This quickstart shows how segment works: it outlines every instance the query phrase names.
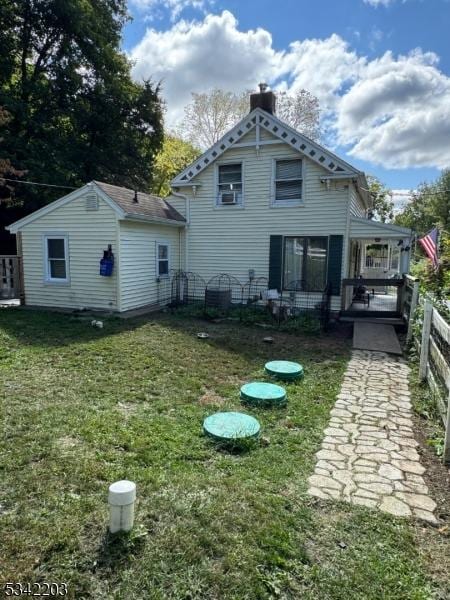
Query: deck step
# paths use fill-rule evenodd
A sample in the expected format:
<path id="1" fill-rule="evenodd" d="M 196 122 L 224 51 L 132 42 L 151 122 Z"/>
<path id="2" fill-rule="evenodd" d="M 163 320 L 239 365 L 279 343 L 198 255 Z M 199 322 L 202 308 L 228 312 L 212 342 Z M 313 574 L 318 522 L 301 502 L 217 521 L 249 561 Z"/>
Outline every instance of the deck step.
<path id="1" fill-rule="evenodd" d="M 349 322 L 358 323 L 356 322 L 368 323 L 381 324 L 392 325 L 395 327 L 401 327 L 406 326 L 405 322 L 403 319 L 396 317 L 389 318 L 377 317 L 356 317 L 344 316 L 339 319 L 340 322 Z"/>

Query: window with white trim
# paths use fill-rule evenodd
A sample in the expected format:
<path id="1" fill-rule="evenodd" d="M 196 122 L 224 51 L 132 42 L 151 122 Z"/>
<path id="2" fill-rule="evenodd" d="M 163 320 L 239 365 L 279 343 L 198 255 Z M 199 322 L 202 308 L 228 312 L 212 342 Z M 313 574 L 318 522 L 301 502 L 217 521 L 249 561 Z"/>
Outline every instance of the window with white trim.
<path id="1" fill-rule="evenodd" d="M 237 205 L 242 204 L 242 192 L 243 188 L 242 181 L 242 163 L 235 163 L 231 164 L 224 164 L 218 165 L 218 188 L 217 205 Z"/>
<path id="2" fill-rule="evenodd" d="M 46 263 L 45 268 L 46 281 L 51 282 L 69 282 L 69 266 L 68 259 L 69 255 L 68 248 L 68 236 L 48 235 L 45 238 L 45 259 Z"/>
<path id="3" fill-rule="evenodd" d="M 156 265 L 157 277 L 168 277 L 170 268 L 170 249 L 168 243 L 157 243 L 156 254 L 157 263 Z"/>
<path id="4" fill-rule="evenodd" d="M 302 202 L 302 159 L 290 159 L 288 160 L 275 160 L 274 189 L 274 204 L 285 204 Z"/>

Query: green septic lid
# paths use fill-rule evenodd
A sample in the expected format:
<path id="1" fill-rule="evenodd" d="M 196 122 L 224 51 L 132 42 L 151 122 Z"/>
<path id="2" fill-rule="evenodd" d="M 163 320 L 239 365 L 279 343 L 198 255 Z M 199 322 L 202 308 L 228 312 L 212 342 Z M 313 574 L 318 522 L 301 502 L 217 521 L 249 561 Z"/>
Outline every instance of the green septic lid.
<path id="1" fill-rule="evenodd" d="M 208 435 L 219 440 L 235 440 L 254 437 L 258 436 L 260 429 L 260 424 L 256 419 L 249 415 L 237 412 L 223 412 L 221 413 L 216 413 L 206 418 L 203 423 L 204 432 Z"/>
<path id="2" fill-rule="evenodd" d="M 262 406 L 277 405 L 281 405 L 286 403 L 286 391 L 283 387 L 269 383 L 263 382 L 254 382 L 241 386 L 240 395 L 242 401 L 250 404 Z"/>
<path id="3" fill-rule="evenodd" d="M 265 364 L 265 369 L 268 374 L 272 375 L 284 380 L 292 380 L 302 378 L 304 374 L 303 367 L 299 363 L 287 361 L 271 361 Z"/>

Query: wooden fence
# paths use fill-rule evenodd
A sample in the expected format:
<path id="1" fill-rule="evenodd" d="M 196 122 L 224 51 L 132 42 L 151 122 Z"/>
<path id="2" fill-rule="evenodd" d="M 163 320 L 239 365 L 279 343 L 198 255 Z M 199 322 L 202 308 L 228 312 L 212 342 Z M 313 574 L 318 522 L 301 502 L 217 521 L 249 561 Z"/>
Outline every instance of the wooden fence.
<path id="1" fill-rule="evenodd" d="M 21 271 L 21 258 L 14 255 L 0 255 L 0 299 L 8 299 L 21 298 L 23 294 L 22 278 Z"/>
<path id="2" fill-rule="evenodd" d="M 407 341 L 413 341 L 420 355 L 419 372 L 420 379 L 427 382 L 433 399 L 437 404 L 445 429 L 443 459 L 445 463 L 450 463 L 450 326 L 433 305 L 430 299 L 419 295 L 419 281 L 407 276 L 405 281 L 402 316 L 408 321 Z M 418 307 L 423 308 L 423 318 L 417 315 Z"/>

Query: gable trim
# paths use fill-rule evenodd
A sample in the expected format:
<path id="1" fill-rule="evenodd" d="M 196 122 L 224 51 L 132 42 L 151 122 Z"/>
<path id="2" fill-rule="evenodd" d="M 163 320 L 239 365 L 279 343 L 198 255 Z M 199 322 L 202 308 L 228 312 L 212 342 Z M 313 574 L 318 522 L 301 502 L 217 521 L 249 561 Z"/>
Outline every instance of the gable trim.
<path id="1" fill-rule="evenodd" d="M 29 215 L 13 223 L 5 228 L 13 234 L 15 234 L 25 226 L 63 206 L 83 196 L 85 192 L 94 188 L 96 193 L 122 218 L 125 214 L 120 207 L 103 192 L 95 183 L 91 182 L 53 202 L 35 211 Z"/>
<path id="2" fill-rule="evenodd" d="M 274 143 L 284 143 L 292 147 L 304 156 L 320 165 L 330 173 L 345 174 L 356 177 L 360 172 L 334 154 L 295 130 L 273 115 L 260 109 L 256 108 L 244 118 L 211 147 L 172 180 L 171 185 L 177 187 L 192 185 L 192 180 L 207 167 L 214 162 L 227 150 L 238 145 L 240 140 L 256 127 L 257 134 L 261 126 L 279 140 Z M 256 139 L 256 147 L 265 143 Z"/>

